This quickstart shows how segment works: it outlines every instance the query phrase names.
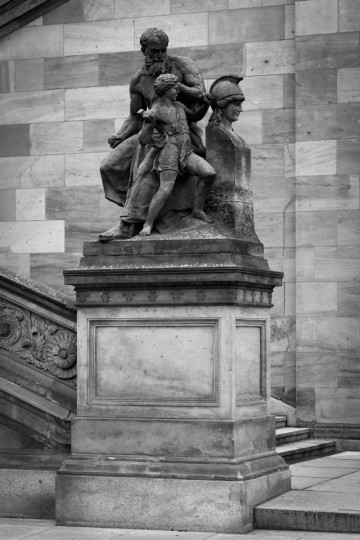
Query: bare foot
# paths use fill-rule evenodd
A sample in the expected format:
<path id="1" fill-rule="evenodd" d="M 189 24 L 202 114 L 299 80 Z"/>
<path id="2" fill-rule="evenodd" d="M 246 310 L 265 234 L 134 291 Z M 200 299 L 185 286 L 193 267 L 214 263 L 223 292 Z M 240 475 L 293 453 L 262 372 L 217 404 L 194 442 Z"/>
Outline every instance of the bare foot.
<path id="1" fill-rule="evenodd" d="M 203 221 L 209 223 L 213 223 L 214 220 L 207 216 L 204 211 L 193 210 L 191 215 L 192 217 Z"/>
<path id="2" fill-rule="evenodd" d="M 139 236 L 147 236 L 151 234 L 152 227 L 149 225 L 144 225 L 142 230 L 140 231 Z"/>
<path id="3" fill-rule="evenodd" d="M 123 223 L 120 219 L 117 224 L 108 230 L 104 232 L 99 235 L 99 241 L 102 242 L 108 242 L 115 239 L 126 239 L 128 236 L 128 226 Z"/>

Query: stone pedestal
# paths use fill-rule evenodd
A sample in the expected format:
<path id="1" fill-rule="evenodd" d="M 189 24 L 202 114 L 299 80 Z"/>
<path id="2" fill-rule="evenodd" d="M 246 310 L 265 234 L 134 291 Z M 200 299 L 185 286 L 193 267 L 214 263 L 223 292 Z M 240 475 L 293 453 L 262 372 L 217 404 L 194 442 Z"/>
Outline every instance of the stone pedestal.
<path id="1" fill-rule="evenodd" d="M 84 256 L 78 269 L 65 271 L 65 282 L 75 286 L 78 306 L 78 414 L 72 425 L 72 454 L 58 472 L 56 481 L 57 519 L 58 524 L 153 529 L 174 529 L 231 533 L 248 532 L 253 526 L 253 506 L 290 489 L 290 475 L 287 465 L 275 452 L 275 422 L 269 411 L 269 366 L 267 358 L 269 345 L 271 294 L 274 286 L 281 285 L 282 274 L 270 271 L 262 255 L 262 244 L 229 239 L 164 240 L 159 239 L 115 241 L 108 244 L 84 243 Z"/>

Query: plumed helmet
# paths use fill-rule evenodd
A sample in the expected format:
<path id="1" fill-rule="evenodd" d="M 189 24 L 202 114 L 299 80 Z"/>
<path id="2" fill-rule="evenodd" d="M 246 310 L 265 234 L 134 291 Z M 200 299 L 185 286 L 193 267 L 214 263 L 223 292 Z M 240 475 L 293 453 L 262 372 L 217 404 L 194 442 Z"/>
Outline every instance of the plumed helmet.
<path id="1" fill-rule="evenodd" d="M 214 109 L 217 105 L 217 104 L 223 100 L 226 100 L 228 103 L 232 101 L 244 101 L 245 98 L 239 86 L 238 87 L 239 82 L 243 80 L 243 78 L 239 76 L 235 75 L 228 75 L 219 78 L 215 80 L 210 89 L 209 92 L 213 98 L 212 108 Z"/>

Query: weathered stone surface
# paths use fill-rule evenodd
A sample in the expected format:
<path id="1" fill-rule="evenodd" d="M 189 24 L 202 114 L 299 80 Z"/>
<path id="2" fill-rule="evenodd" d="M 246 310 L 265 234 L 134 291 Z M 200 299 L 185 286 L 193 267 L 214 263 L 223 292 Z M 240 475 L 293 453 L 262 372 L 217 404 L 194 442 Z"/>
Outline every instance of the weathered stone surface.
<path id="1" fill-rule="evenodd" d="M 83 148 L 83 127 L 82 122 L 55 122 L 37 123 L 30 126 L 30 133 L 31 147 L 30 152 L 32 155 L 51 154 L 60 154 L 77 152 L 81 152 Z"/>
<path id="2" fill-rule="evenodd" d="M 1 189 L 0 210 L 0 221 L 8 222 L 9 221 L 16 221 L 16 191 L 13 189 Z"/>
<path id="3" fill-rule="evenodd" d="M 297 141 L 318 140 L 324 140 L 347 138 L 356 138 L 360 136 L 360 126 L 357 120 L 360 114 L 360 104 L 356 103 L 349 103 L 345 104 L 337 104 L 317 105 L 303 108 L 297 107 L 296 114 L 296 133 Z"/>
<path id="4" fill-rule="evenodd" d="M 15 188 L 59 187 L 64 185 L 64 156 L 60 155 L 38 156 L 26 156 L 22 155 L 18 157 L 5 157 L 0 159 L 0 188 L 12 187 Z M 19 134 L 19 130 L 15 130 L 15 134 Z M 13 139 L 9 137 L 9 143 Z M 14 140 L 14 148 L 17 148 Z M 20 152 L 22 148 L 20 144 Z M 30 127 L 27 124 L 26 128 Z"/>
<path id="5" fill-rule="evenodd" d="M 196 13 L 168 15 L 141 17 L 135 19 L 135 43 L 139 43 L 140 34 L 148 28 L 155 27 L 161 28 L 168 36 L 171 36 L 171 47 L 198 46 L 209 45 L 208 30 L 208 13 L 204 12 Z M 183 31 L 184 27 L 186 27 L 186 32 Z"/>
<path id="6" fill-rule="evenodd" d="M 296 34 L 299 35 L 322 34 L 335 33 L 338 29 L 338 4 L 336 0 L 306 0 L 298 3 L 296 13 Z"/>
<path id="7" fill-rule="evenodd" d="M 297 71 L 296 76 L 296 103 L 297 107 L 304 107 L 312 105 L 333 103 L 337 103 L 337 71 L 334 69 L 321 69 L 317 70 L 309 70 Z"/>
<path id="8" fill-rule="evenodd" d="M 62 90 L 50 90 L 40 92 L 35 91 L 31 92 L 21 92 L 17 93 L 3 94 L 0 103 L 0 112 L 3 124 L 10 124 L 64 121 L 64 95 Z"/>
<path id="9" fill-rule="evenodd" d="M 111 86 L 107 87 L 88 88 L 78 89 L 69 89 L 65 91 L 65 120 L 83 120 L 104 119 L 118 117 L 127 117 L 128 113 L 129 103 L 128 88 L 125 86 Z"/>
<path id="10" fill-rule="evenodd" d="M 336 174 L 336 154 L 337 142 L 334 140 L 321 140 L 317 141 L 310 141 L 298 142 L 295 144 L 296 154 L 296 159 L 295 163 L 297 176 L 320 175 L 332 175 Z"/>
<path id="11" fill-rule="evenodd" d="M 52 26 L 43 26 L 24 27 L 2 39 L 0 54 L 0 60 L 43 58 L 44 50 L 46 50 L 46 56 L 49 57 L 59 56 L 63 54 L 64 41 L 62 25 L 54 25 Z"/>
<path id="12" fill-rule="evenodd" d="M 359 42 L 358 33 L 350 33 L 327 34 L 318 36 L 314 35 L 306 37 L 300 37 L 296 38 L 296 68 L 298 71 L 305 70 L 314 70 L 332 68 L 357 67 L 360 63 L 359 56 Z"/>
<path id="13" fill-rule="evenodd" d="M 342 32 L 358 31 L 360 22 L 359 8 L 358 4 L 356 0 L 339 0 L 339 31 Z"/>
<path id="14" fill-rule="evenodd" d="M 66 88 L 76 88 L 89 86 L 93 87 L 99 85 L 99 66 L 98 55 L 81 55 L 77 56 L 52 58 L 46 58 L 44 67 L 45 73 L 45 89 Z"/>
<path id="15" fill-rule="evenodd" d="M 29 155 L 30 151 L 29 125 L 23 124 L 16 124 L 14 125 L 0 125 L 0 137 L 2 142 L 0 148 L 0 156 L 24 156 Z"/>
<path id="16" fill-rule="evenodd" d="M 44 88 L 44 58 L 35 58 L 37 59 L 17 60 L 15 62 L 15 86 L 16 92 L 24 91 L 43 90 Z"/>
<path id="17" fill-rule="evenodd" d="M 0 248 L 6 248 L 15 253 L 29 253 L 60 252 L 64 252 L 64 221 L 60 220 L 49 221 L 28 221 L 0 223 Z"/>
<path id="18" fill-rule="evenodd" d="M 132 20 L 121 20 L 99 21 L 95 24 L 91 23 L 68 24 L 64 25 L 64 56 L 117 52 L 118 51 L 131 51 L 134 47 L 134 24 Z M 121 34 L 121 40 L 117 37 Z M 61 56 L 59 54 L 50 56 Z"/>
<path id="19" fill-rule="evenodd" d="M 76 218 L 87 219 L 93 219 L 97 217 L 99 212 L 99 188 L 95 187 L 90 187 L 86 189 L 73 188 L 59 189 L 55 188 L 47 190 L 46 205 L 46 219 L 54 219 L 60 215 L 62 215 L 64 219 L 72 219 Z"/>
<path id="20" fill-rule="evenodd" d="M 273 6 L 269 7 L 264 7 L 260 10 L 256 9 L 247 9 L 216 11 L 209 12 L 209 43 L 212 44 L 230 43 L 239 41 L 239 34 L 243 42 L 280 40 L 284 38 L 285 28 L 285 12 L 283 6 Z"/>
<path id="21" fill-rule="evenodd" d="M 253 43 L 245 43 L 246 59 L 246 76 L 260 75 L 279 74 L 294 73 L 295 57 L 295 52 L 293 40 L 283 40 L 281 41 L 273 41 Z"/>

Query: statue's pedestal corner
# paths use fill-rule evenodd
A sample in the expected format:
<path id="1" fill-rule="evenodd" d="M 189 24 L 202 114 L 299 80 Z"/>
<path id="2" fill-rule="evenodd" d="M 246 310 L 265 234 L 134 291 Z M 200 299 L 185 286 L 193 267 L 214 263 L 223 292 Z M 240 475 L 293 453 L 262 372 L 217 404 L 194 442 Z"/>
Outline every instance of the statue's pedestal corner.
<path id="1" fill-rule="evenodd" d="M 76 287 L 78 315 L 78 414 L 72 423 L 72 455 L 58 471 L 56 479 L 56 515 L 58 524 L 149 529 L 202 531 L 229 533 L 245 533 L 253 528 L 253 507 L 291 488 L 289 468 L 275 450 L 275 421 L 269 408 L 270 392 L 269 354 L 271 296 L 274 287 L 282 284 L 282 273 L 271 271 L 260 252 L 255 257 L 253 244 L 232 239 L 204 241 L 191 241 L 166 240 L 112 242 L 108 244 L 86 243 L 81 268 L 65 271 L 66 282 Z"/>

